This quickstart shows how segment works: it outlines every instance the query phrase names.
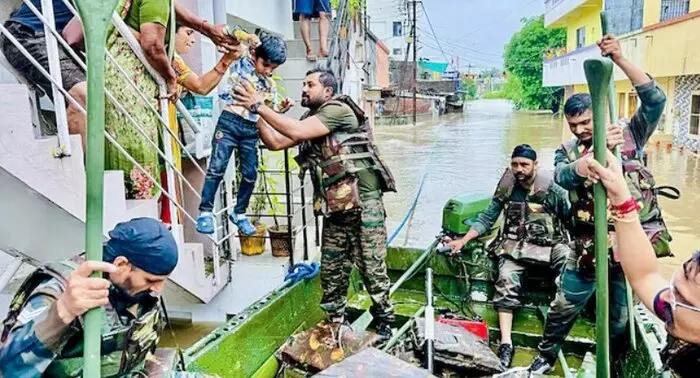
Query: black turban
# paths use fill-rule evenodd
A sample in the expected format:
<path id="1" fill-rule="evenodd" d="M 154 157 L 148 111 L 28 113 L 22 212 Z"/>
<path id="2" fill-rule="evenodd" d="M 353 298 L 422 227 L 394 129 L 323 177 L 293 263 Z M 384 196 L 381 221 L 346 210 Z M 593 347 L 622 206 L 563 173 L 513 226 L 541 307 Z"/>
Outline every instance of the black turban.
<path id="1" fill-rule="evenodd" d="M 523 144 L 516 146 L 513 151 L 511 158 L 521 157 L 529 159 L 535 161 L 537 160 L 537 155 L 535 151 L 530 145 L 526 144 Z"/>
<path id="2" fill-rule="evenodd" d="M 103 247 L 103 260 L 107 262 L 113 262 L 116 257 L 123 256 L 128 259 L 131 264 L 151 274 L 162 276 L 170 274 L 177 265 L 178 257 L 178 245 L 166 226 L 155 218 L 136 218 L 129 221 L 120 223 L 109 233 L 110 239 Z"/>

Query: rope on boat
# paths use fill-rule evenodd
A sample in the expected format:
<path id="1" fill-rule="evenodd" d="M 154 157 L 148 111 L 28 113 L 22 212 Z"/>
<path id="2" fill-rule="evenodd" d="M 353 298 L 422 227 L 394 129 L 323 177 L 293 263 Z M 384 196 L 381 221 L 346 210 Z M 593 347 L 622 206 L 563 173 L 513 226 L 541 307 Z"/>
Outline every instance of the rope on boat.
<path id="1" fill-rule="evenodd" d="M 285 277 L 283 283 L 272 291 L 279 292 L 287 287 L 295 284 L 303 279 L 308 280 L 314 278 L 320 272 L 320 265 L 317 261 L 312 263 L 297 263 L 290 267 L 289 271 Z M 418 190 L 413 200 L 411 207 L 404 217 L 400 225 L 387 240 L 386 244 L 388 247 L 394 239 L 407 223 L 414 212 L 423 189 L 427 173 L 423 175 L 423 176 Z"/>
<path id="2" fill-rule="evenodd" d="M 293 284 L 302 280 L 309 280 L 313 278 L 318 275 L 320 269 L 320 265 L 318 262 L 314 262 L 310 264 L 304 263 L 300 263 L 294 264 L 291 268 L 289 272 L 285 277 L 285 283 L 289 283 Z"/>
<path id="3" fill-rule="evenodd" d="M 418 201 L 422 193 L 427 173 L 425 173 L 422 178 L 418 189 L 414 198 L 411 206 L 401 222 L 398 227 L 387 240 L 387 246 L 391 244 L 392 242 L 407 223 L 412 216 L 415 211 Z"/>

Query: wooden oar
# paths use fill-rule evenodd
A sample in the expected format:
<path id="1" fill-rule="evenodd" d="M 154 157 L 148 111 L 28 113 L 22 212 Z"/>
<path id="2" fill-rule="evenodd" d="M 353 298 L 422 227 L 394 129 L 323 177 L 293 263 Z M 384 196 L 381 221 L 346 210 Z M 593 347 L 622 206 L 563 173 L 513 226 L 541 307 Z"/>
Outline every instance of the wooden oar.
<path id="1" fill-rule="evenodd" d="M 112 14 L 119 0 L 75 0 L 83 24 L 87 57 L 87 149 L 85 157 L 86 165 L 86 260 L 102 261 L 103 223 L 104 155 L 105 93 L 104 95 L 105 51 L 106 37 Z M 83 377 L 101 377 L 101 334 L 103 309 L 99 307 L 87 312 L 84 317 L 84 360 Z M 100 277 L 102 272 L 93 272 L 92 277 Z"/>
<path id="2" fill-rule="evenodd" d="M 625 276 L 628 316 L 629 322 L 630 338 L 630 342 L 633 349 L 636 350 L 636 340 L 635 323 L 633 303 L 634 303 L 634 297 L 631 286 Z M 614 124 L 618 122 L 618 119 L 616 109 L 616 94 L 614 76 L 610 81 L 608 92 L 608 106 L 610 123 Z M 600 15 L 602 35 L 605 36 L 609 30 L 609 24 L 606 12 L 602 11 Z M 620 158 L 620 146 L 616 145 L 613 152 L 618 159 Z"/>
<path id="3" fill-rule="evenodd" d="M 594 216 L 595 232 L 594 245 L 595 251 L 596 293 L 596 377 L 601 378 L 606 378 L 610 376 L 609 334 L 609 321 L 608 246 L 607 194 L 601 182 L 594 185 Z M 593 114 L 593 143 L 595 159 L 602 165 L 606 166 L 606 100 L 612 75 L 612 62 L 606 58 L 592 58 L 584 61 L 584 69 L 592 100 Z"/>

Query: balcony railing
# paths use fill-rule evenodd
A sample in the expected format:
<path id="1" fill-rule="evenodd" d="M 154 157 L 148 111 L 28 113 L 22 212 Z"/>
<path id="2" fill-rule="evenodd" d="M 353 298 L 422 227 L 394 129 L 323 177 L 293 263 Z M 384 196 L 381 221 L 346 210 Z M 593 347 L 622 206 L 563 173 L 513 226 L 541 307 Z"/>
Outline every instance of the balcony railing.
<path id="1" fill-rule="evenodd" d="M 197 213 L 186 209 L 183 194 L 176 189 L 181 186 L 183 191 L 191 191 L 197 200 L 201 199 L 200 189 L 190 181 L 176 163 L 173 149 L 174 145 L 182 152 L 182 161 L 189 160 L 197 175 L 202 178 L 206 173 L 197 160 L 207 156 L 202 141 L 195 143 L 198 148 L 192 153 L 170 126 L 169 103 L 164 99 L 155 104 L 138 87 L 131 76 L 117 61 L 109 49 L 105 48 L 105 58 L 120 74 L 119 83 L 111 82 L 105 87 L 106 101 L 125 117 L 127 126 L 133 129 L 134 133 L 146 143 L 146 148 L 153 149 L 165 166 L 165 180 L 155 177 L 109 133 L 105 131 L 105 139 L 148 180 L 168 200 L 163 204 L 170 209 L 172 234 L 177 241 L 185 240 L 182 236 L 184 223 L 195 225 Z M 67 157 L 71 155 L 68 129 L 64 101 L 72 104 L 87 117 L 86 109 L 62 85 L 58 51 L 61 46 L 84 72 L 86 68 L 85 60 L 68 45 L 61 34 L 55 29 L 51 1 L 43 0 L 41 11 L 29 0 L 21 0 L 45 26 L 46 44 L 49 61 L 48 69 L 43 67 L 1 23 L 0 33 L 21 52 L 24 57 L 52 84 L 57 130 L 57 158 Z M 217 201 L 216 217 L 217 231 L 208 237 L 207 257 L 216 263 L 236 258 L 231 243 L 234 228 L 228 218 L 228 209 L 232 206 L 236 182 L 223 182 L 219 194 L 222 201 Z M 297 227 L 294 233 L 304 232 L 305 252 L 308 247 L 305 212 L 311 202 L 307 197 L 308 189 L 305 181 L 294 190 L 291 185 L 291 174 L 288 163 L 285 167 L 285 188 L 287 192 L 287 199 L 283 217 L 289 225 L 297 222 L 298 213 L 302 213 L 302 225 Z M 114 12 L 112 20 L 116 33 L 127 42 L 130 48 L 158 86 L 161 94 L 168 93 L 165 81 L 148 63 L 138 41 L 118 14 Z M 155 117 L 161 138 L 151 139 L 145 131 L 145 125 L 139 123 L 134 113 L 138 110 L 127 108 L 114 96 L 115 90 L 126 89 L 138 100 L 145 111 Z M 204 134 L 182 103 L 178 100 L 177 109 L 183 115 L 184 123 L 194 131 L 195 138 Z M 215 287 L 220 287 L 227 282 L 227 275 L 223 276 L 220 269 L 213 269 L 212 273 L 202 272 Z M 77 18 L 78 13 L 69 0 L 62 0 Z M 295 203 L 292 191 L 299 192 L 302 200 Z M 296 236 L 290 231 L 289 239 Z M 293 252 L 289 258 L 293 264 Z"/>
<path id="2" fill-rule="evenodd" d="M 599 50 L 596 45 L 591 45 L 576 50 L 561 56 L 550 59 L 544 61 L 543 68 L 543 86 L 549 87 L 554 86 L 560 86 L 580 84 L 586 83 L 585 75 L 583 69 L 583 63 L 586 59 L 600 56 Z"/>
<path id="3" fill-rule="evenodd" d="M 551 25 L 561 19 L 566 15 L 581 6 L 589 2 L 593 3 L 594 2 L 601 4 L 601 0 L 545 0 L 545 10 L 544 23 L 546 27 Z"/>

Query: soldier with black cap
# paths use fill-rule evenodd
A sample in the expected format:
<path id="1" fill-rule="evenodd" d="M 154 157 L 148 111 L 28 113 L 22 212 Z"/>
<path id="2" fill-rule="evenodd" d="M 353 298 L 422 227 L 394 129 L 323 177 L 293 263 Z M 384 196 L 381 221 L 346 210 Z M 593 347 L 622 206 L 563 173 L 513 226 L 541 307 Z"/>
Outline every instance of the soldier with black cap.
<path id="1" fill-rule="evenodd" d="M 11 302 L 8 317 L 4 320 L 0 346 L 0 377 L 38 377 L 42 376 L 71 377 L 82 376 L 83 336 L 82 315 L 90 309 L 101 306 L 104 310 L 101 352 L 103 377 L 129 376 L 142 370 L 147 354 L 155 349 L 162 328 L 161 314 L 158 299 L 166 280 L 178 263 L 178 246 L 166 226 L 158 220 L 150 218 L 138 218 L 117 225 L 109 234 L 110 239 L 103 247 L 103 261 L 80 261 L 74 260 L 58 263 L 49 263 L 33 272 L 23 283 Z M 89 277 L 94 272 L 103 272 L 102 278 Z"/>
<path id="2" fill-rule="evenodd" d="M 570 216 L 570 206 L 567 192 L 555 183 L 550 172 L 538 169 L 536 152 L 531 146 L 524 144 L 515 147 L 511 157 L 510 168 L 505 171 L 498 184 L 490 204 L 471 227 L 468 233 L 461 239 L 447 242 L 454 253 L 459 253 L 466 243 L 489 231 L 503 212 L 504 216 L 504 224 L 498 238 L 489 246 L 499 258 L 498 278 L 495 284 L 494 306 L 499 314 L 499 323 L 501 334 L 501 344 L 498 350 L 498 356 L 504 368 L 510 368 L 514 351 L 511 338 L 513 311 L 521 307 L 519 298 L 522 274 L 534 265 L 542 265 L 551 267 L 555 274 L 559 275 L 570 249 L 566 243 L 567 238 L 564 223 Z"/>

